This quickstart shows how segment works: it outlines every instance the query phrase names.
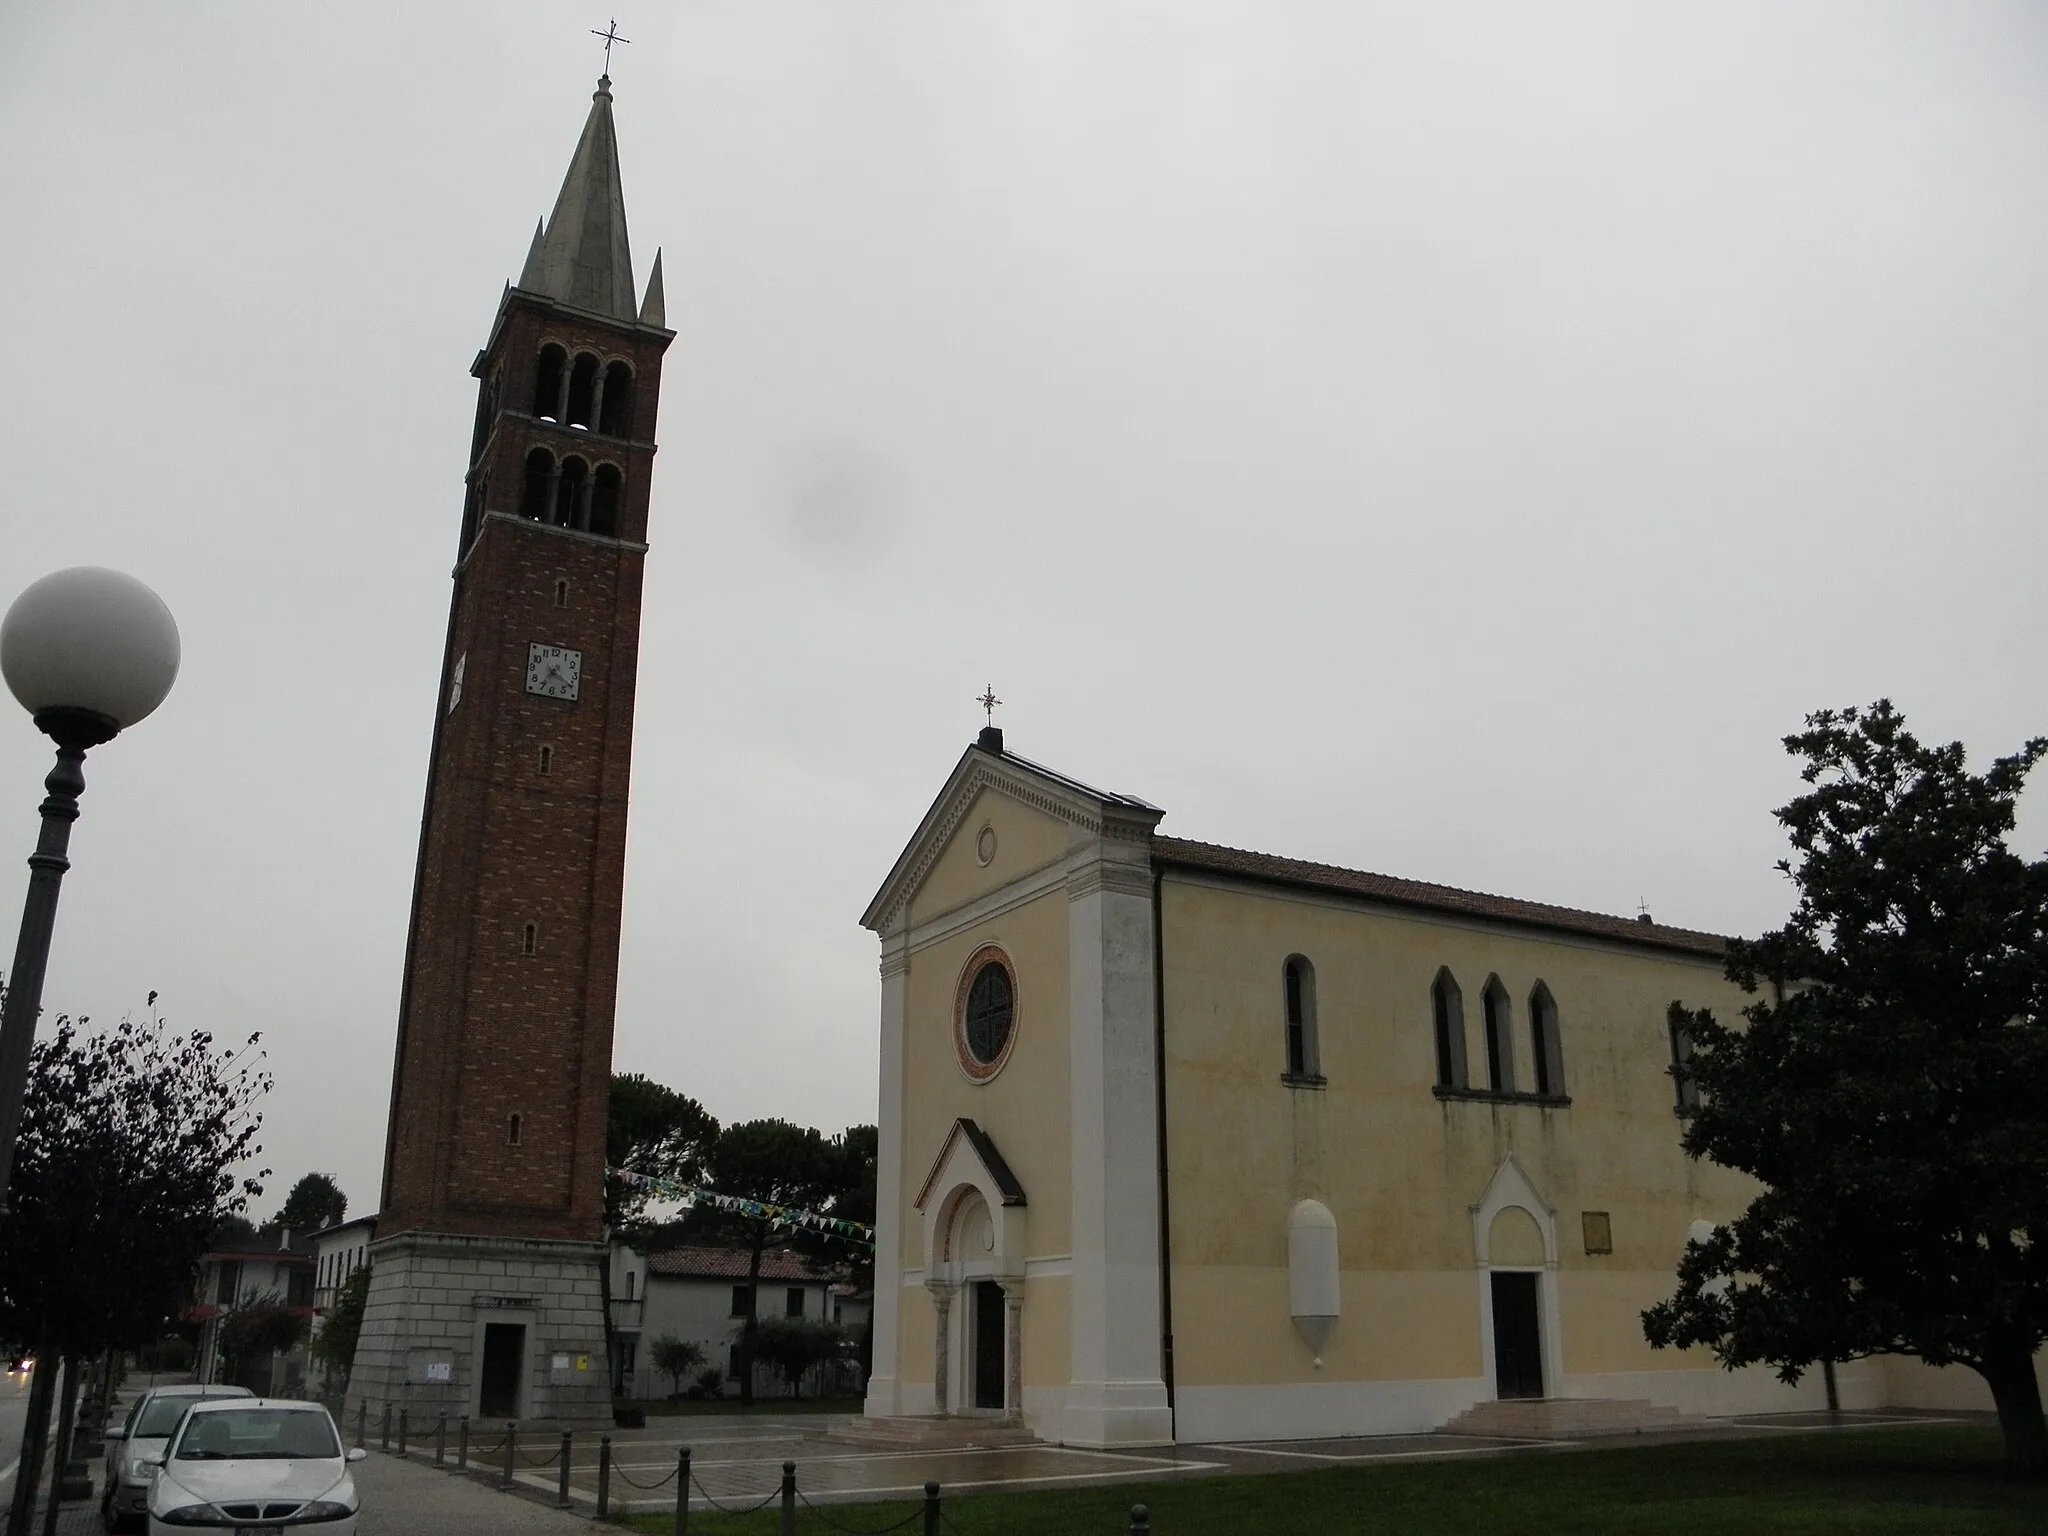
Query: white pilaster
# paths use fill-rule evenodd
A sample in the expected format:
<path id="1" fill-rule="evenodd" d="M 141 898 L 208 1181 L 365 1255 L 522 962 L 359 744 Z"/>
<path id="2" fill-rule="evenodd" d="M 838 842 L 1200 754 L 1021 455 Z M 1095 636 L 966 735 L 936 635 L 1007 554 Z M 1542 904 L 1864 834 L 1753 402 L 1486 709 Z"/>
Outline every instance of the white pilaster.
<path id="1" fill-rule="evenodd" d="M 884 937 L 881 976 L 876 1245 L 872 1322 L 872 1371 L 864 1407 L 867 1416 L 887 1417 L 903 1413 L 899 1366 L 903 1179 L 903 1090 L 905 1015 L 909 959 L 905 926 Z"/>
<path id="2" fill-rule="evenodd" d="M 1149 853 L 1143 840 L 1107 835 L 1098 843 L 1098 859 L 1074 872 L 1069 881 L 1072 1206 L 1071 1373 L 1062 1438 L 1081 1445 L 1145 1445 L 1171 1442 L 1172 1422 L 1162 1375 L 1158 1186 L 1153 899 Z"/>

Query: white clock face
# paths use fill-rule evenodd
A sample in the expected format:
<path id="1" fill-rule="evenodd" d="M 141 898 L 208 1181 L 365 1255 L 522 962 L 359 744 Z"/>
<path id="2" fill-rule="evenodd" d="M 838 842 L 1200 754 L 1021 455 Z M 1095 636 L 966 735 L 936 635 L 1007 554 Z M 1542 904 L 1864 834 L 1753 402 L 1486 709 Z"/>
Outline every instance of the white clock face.
<path id="1" fill-rule="evenodd" d="M 526 688 L 528 692 L 546 697 L 575 701 L 579 697 L 580 685 L 581 653 L 576 650 L 534 642 L 530 644 L 526 676 Z"/>

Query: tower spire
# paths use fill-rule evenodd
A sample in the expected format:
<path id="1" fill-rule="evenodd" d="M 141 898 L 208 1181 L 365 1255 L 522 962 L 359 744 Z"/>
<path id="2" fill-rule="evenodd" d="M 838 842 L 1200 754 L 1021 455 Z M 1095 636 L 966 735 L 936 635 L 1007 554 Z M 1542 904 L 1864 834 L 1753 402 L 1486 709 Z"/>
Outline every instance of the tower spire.
<path id="1" fill-rule="evenodd" d="M 637 309 L 608 75 L 600 78 L 589 113 L 552 212 L 522 275 L 520 287 L 611 318 L 633 322 Z"/>

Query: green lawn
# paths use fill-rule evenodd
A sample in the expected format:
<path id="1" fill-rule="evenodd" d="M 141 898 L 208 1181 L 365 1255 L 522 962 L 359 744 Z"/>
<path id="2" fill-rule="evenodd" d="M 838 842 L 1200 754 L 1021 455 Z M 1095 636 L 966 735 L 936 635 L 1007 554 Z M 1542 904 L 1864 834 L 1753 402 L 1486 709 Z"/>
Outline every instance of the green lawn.
<path id="1" fill-rule="evenodd" d="M 1371 1533 L 1375 1536 L 1520 1536 L 1752 1536 L 1756 1533 L 1939 1533 L 1943 1536 L 2048 1532 L 2048 1485 L 2015 1484 L 2002 1473 L 2002 1442 L 1994 1429 L 1916 1428 L 1523 1455 L 1499 1459 L 1452 1459 L 1106 1488 L 948 1497 L 944 1510 L 957 1536 L 1122 1536 L 1134 1501 L 1148 1504 L 1157 1536 L 1323 1536 L 1327 1533 Z M 774 1509 L 746 1518 L 720 1517 L 696 1504 L 689 1525 L 693 1536 L 738 1536 L 777 1530 Z M 874 1533 L 912 1512 L 913 1504 L 827 1505 L 838 1526 Z M 667 1533 L 673 1517 L 639 1516 L 635 1529 Z M 827 1532 L 818 1516 L 799 1506 L 799 1531 Z"/>

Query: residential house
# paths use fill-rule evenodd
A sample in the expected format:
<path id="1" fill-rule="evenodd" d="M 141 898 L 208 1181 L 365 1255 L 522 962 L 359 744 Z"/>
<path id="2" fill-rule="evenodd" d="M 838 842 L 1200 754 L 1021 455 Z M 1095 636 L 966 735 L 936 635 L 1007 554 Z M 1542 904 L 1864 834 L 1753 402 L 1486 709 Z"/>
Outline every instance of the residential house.
<path id="1" fill-rule="evenodd" d="M 303 1390 L 307 1357 L 303 1340 L 288 1350 L 275 1353 L 265 1369 L 250 1362 L 229 1362 L 220 1347 L 223 1322 L 236 1311 L 263 1305 L 278 1305 L 310 1322 L 313 1314 L 315 1261 L 312 1238 L 287 1231 L 207 1252 L 200 1260 L 194 1303 L 185 1311 L 184 1320 L 200 1324 L 195 1369 L 201 1382 L 226 1381 L 232 1365 L 239 1383 L 259 1393 L 291 1396 Z"/>
<path id="2" fill-rule="evenodd" d="M 650 1353 L 654 1341 L 668 1336 L 694 1343 L 702 1350 L 708 1367 L 722 1375 L 721 1393 L 738 1393 L 738 1336 L 747 1313 L 749 1254 L 745 1249 L 694 1245 L 645 1254 L 624 1244 L 613 1244 L 611 1282 L 613 1340 L 612 1381 L 615 1398 L 633 1401 L 663 1399 L 694 1384 L 687 1377 L 678 1384 L 653 1365 Z M 834 1294 L 845 1290 L 835 1276 L 806 1257 L 784 1248 L 762 1254 L 756 1316 L 841 1321 L 854 1333 L 866 1317 L 859 1313 L 857 1298 Z M 778 1371 L 756 1362 L 754 1389 L 758 1395 L 780 1395 L 788 1390 Z M 855 1301 L 855 1321 L 847 1321 L 847 1302 Z"/>

